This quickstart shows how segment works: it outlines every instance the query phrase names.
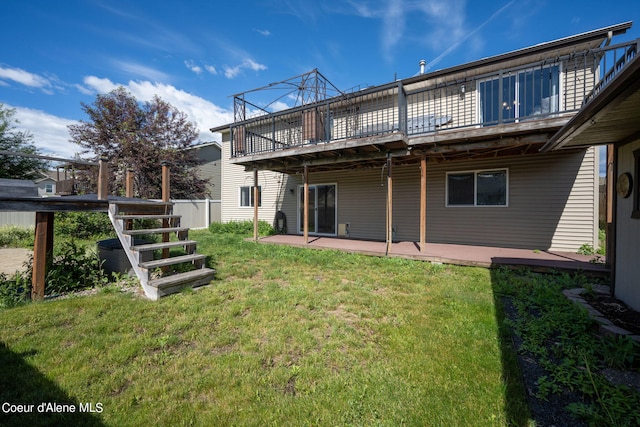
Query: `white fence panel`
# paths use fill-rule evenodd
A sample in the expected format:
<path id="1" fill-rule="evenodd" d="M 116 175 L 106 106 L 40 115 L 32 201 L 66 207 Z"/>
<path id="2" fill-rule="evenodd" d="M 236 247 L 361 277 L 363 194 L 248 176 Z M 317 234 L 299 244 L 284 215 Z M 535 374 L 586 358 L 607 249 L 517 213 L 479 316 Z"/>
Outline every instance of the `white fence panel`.
<path id="1" fill-rule="evenodd" d="M 24 228 L 35 227 L 35 212 L 0 212 L 0 226 L 8 226 L 12 225 L 17 227 Z"/>
<path id="2" fill-rule="evenodd" d="M 171 200 L 174 204 L 173 213 L 181 216 L 181 226 L 193 229 L 206 228 L 213 222 L 220 222 L 221 218 L 221 200 Z"/>
<path id="3" fill-rule="evenodd" d="M 204 200 L 172 200 L 174 203 L 174 213 L 181 216 L 181 226 L 193 229 L 204 228 L 208 228 L 209 224 L 221 221 L 221 200 L 214 200 L 206 199 Z M 23 228 L 35 227 L 35 212 L 0 212 L 0 226 L 11 225 Z"/>

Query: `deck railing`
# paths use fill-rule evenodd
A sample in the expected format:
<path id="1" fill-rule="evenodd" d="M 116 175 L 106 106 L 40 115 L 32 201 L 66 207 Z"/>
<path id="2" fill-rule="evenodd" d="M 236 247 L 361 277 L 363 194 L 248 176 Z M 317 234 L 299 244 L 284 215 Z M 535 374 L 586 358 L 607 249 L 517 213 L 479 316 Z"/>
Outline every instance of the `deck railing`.
<path id="1" fill-rule="evenodd" d="M 624 68 L 636 54 L 638 41 L 561 56 L 554 56 L 520 66 L 463 78 L 458 75 L 440 76 L 436 79 L 417 81 L 413 79 L 406 83 L 399 81 L 342 95 L 312 104 L 263 115 L 234 123 L 231 127 L 231 156 L 235 157 L 280 151 L 315 144 L 324 144 L 350 139 L 373 137 L 395 133 L 409 137 L 449 129 L 492 126 L 539 119 L 577 111 L 589 97 L 593 97 Z"/>

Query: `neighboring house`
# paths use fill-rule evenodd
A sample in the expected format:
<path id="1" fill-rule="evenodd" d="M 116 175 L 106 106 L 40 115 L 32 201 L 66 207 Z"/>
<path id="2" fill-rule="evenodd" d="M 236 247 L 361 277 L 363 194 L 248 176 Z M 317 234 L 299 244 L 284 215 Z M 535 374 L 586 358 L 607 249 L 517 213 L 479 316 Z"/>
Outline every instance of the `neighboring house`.
<path id="1" fill-rule="evenodd" d="M 257 183 L 260 190 L 258 218 L 274 223 L 277 211 L 283 211 L 289 234 L 341 236 L 369 240 L 447 243 L 553 250 L 577 251 L 583 244 L 598 247 L 598 159 L 595 147 L 541 153 L 539 149 L 580 110 L 584 98 L 600 81 L 607 66 L 604 60 L 613 52 L 627 47 L 610 46 L 612 36 L 624 33 L 632 23 L 624 23 L 461 65 L 333 97 L 325 97 L 323 89 L 306 98 L 302 106 L 247 118 L 246 111 L 254 107 L 241 96 L 235 96 L 235 122 L 210 131 L 222 133 L 223 221 L 254 218 L 252 187 Z M 313 75 L 315 87 L 325 88 L 327 83 L 321 75 Z"/>
<path id="2" fill-rule="evenodd" d="M 43 177 L 35 180 L 34 181 L 38 189 L 38 195 L 44 197 L 53 196 L 57 194 L 57 171 L 48 171 L 46 172 L 40 172 Z"/>
<path id="3" fill-rule="evenodd" d="M 608 213 L 609 228 L 611 232 L 608 238 L 607 259 L 611 266 L 613 275 L 613 294 L 637 311 L 640 311 L 640 204 L 640 59 L 637 55 L 637 49 L 640 39 L 636 41 L 624 54 L 613 58 L 614 65 L 601 84 L 586 101 L 579 113 L 570 121 L 545 145 L 544 150 L 559 153 L 577 148 L 592 146 L 598 144 L 610 144 L 608 162 L 610 181 L 610 194 L 612 211 Z"/>
<path id="4" fill-rule="evenodd" d="M 202 163 L 196 168 L 198 175 L 202 178 L 209 180 L 207 187 L 208 197 L 213 200 L 221 200 L 221 181 L 222 169 L 221 154 L 222 148 L 218 142 L 211 142 L 192 146 L 187 149 L 194 150 L 196 156 Z"/>

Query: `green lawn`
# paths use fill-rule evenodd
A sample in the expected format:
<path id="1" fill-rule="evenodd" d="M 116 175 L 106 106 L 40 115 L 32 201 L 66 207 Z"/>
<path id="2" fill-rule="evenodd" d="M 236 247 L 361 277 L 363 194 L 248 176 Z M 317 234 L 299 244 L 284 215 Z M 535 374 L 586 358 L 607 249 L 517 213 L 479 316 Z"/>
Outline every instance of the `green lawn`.
<path id="1" fill-rule="evenodd" d="M 0 402 L 36 404 L 50 402 L 79 406 L 90 402 L 101 413 L 50 414 L 0 414 L 0 425 L 45 425 L 50 422 L 110 426 L 144 425 L 369 426 L 472 426 L 527 425 L 527 413 L 508 341 L 501 338 L 501 315 L 495 301 L 492 273 L 486 269 L 436 265 L 422 262 L 257 244 L 233 235 L 216 236 L 206 231 L 191 232 L 199 243 L 198 251 L 210 255 L 210 265 L 218 270 L 217 279 L 207 287 L 174 295 L 153 302 L 108 288 L 95 295 L 25 305 L 0 312 Z"/>

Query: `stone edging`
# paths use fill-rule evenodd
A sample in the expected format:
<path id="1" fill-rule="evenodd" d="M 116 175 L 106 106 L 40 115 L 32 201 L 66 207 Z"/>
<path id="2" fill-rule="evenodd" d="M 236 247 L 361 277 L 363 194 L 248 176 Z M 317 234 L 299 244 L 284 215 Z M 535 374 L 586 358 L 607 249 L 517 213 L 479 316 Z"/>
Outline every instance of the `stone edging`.
<path id="1" fill-rule="evenodd" d="M 620 335 L 629 337 L 633 340 L 640 344 L 640 335 L 634 335 L 629 331 L 614 324 L 609 320 L 600 312 L 591 306 L 581 295 L 588 290 L 584 288 L 576 288 L 574 289 L 564 290 L 563 293 L 568 299 L 583 306 L 599 325 L 599 332 L 606 335 Z M 594 292 L 609 295 L 609 287 L 602 285 L 596 285 L 592 288 Z"/>

